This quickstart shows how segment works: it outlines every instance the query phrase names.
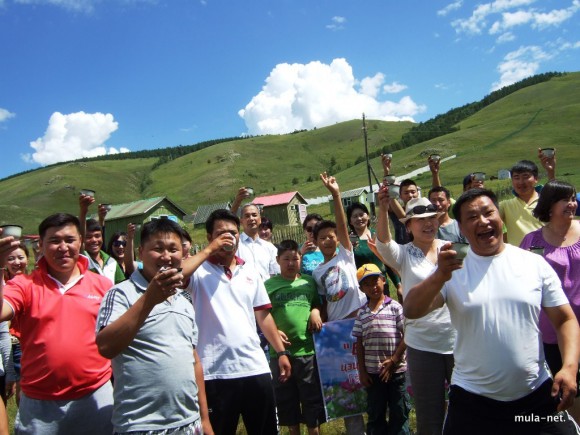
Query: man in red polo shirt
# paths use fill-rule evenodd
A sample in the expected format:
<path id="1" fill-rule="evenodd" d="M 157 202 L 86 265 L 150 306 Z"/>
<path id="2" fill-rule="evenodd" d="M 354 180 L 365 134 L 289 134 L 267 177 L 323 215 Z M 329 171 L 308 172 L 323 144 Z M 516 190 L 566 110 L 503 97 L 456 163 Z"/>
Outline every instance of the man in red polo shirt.
<path id="1" fill-rule="evenodd" d="M 112 433 L 111 417 L 113 400 L 110 379 L 111 374 L 110 361 L 100 356 L 96 347 L 94 331 L 98 310 L 103 296 L 111 286 L 111 281 L 100 275 L 88 272 L 88 260 L 79 254 L 81 246 L 80 224 L 76 216 L 60 213 L 48 217 L 39 225 L 40 247 L 43 255 L 36 270 L 30 275 L 20 275 L 4 284 L 3 304 L 0 297 L 0 321 L 18 318 L 21 331 L 22 360 L 21 397 L 19 412 L 15 425 L 15 434 L 61 434 L 65 433 L 104 434 Z M 2 240 L 3 244 L 7 242 L 8 237 Z"/>

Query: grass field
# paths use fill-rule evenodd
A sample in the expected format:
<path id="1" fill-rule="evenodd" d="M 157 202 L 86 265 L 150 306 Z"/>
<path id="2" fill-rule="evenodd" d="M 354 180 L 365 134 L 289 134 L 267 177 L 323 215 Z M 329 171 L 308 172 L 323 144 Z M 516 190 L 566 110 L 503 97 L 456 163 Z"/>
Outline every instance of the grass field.
<path id="1" fill-rule="evenodd" d="M 321 427 L 321 433 L 325 435 L 339 435 L 346 434 L 342 419 L 338 419 L 324 424 Z M 10 399 L 8 405 L 8 413 L 10 428 L 10 434 L 14 434 L 13 425 L 17 410 L 14 399 Z M 236 433 L 238 435 L 247 435 L 241 420 Z M 411 429 L 414 430 L 415 426 L 415 419 L 414 410 L 411 409 L 410 422 Z M 289 435 L 289 431 L 286 427 L 282 427 L 280 431 L 281 435 Z M 307 431 L 305 426 L 301 426 L 301 434 L 307 435 Z M 366 415 L 365 417 L 365 423 L 366 421 Z"/>

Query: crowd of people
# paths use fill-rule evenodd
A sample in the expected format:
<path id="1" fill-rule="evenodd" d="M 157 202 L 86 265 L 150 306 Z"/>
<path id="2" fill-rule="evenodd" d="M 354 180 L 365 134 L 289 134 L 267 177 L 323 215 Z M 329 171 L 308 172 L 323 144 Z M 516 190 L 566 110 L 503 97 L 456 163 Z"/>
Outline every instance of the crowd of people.
<path id="1" fill-rule="evenodd" d="M 416 434 L 580 434 L 579 372 L 580 344 L 580 229 L 576 188 L 556 178 L 556 157 L 538 151 L 538 158 L 550 181 L 540 187 L 538 165 L 523 159 L 510 169 L 514 197 L 499 202 L 480 173 L 469 173 L 463 180 L 463 193 L 455 200 L 441 182 L 439 156 L 428 157 L 433 184 L 425 197 L 412 179 L 393 182 L 391 155 L 381 156 L 385 180 L 379 189 L 376 227 L 365 204 L 353 202 L 345 211 L 337 178 L 323 172 L 320 179 L 333 200 L 334 222 L 312 213 L 303 218 L 304 243 L 289 239 L 272 244 L 273 224 L 251 200 L 251 188 L 240 187 L 230 208 L 212 211 L 205 224 L 207 244 L 192 256 L 190 234 L 170 219 L 157 219 L 106 237 L 106 204 L 97 206 L 97 219 L 86 219 L 94 196 L 80 194 L 78 217 L 63 212 L 47 216 L 39 226 L 38 259 L 19 238 L 0 234 L 0 322 L 0 352 L 3 369 L 0 381 L 0 435 L 9 433 L 5 402 L 14 395 L 18 407 L 15 434 L 235 434 L 241 417 L 248 435 L 277 434 L 281 425 L 297 435 L 303 423 L 310 435 L 318 434 L 327 419 L 313 337 L 328 322 L 352 319 L 359 381 L 367 392 L 367 420 L 361 415 L 344 416 L 346 434 L 410 434 L 410 406 L 415 407 Z M 467 255 L 459 256 L 460 246 L 468 244 Z M 140 245 L 134 246 L 135 232 L 140 230 Z"/>

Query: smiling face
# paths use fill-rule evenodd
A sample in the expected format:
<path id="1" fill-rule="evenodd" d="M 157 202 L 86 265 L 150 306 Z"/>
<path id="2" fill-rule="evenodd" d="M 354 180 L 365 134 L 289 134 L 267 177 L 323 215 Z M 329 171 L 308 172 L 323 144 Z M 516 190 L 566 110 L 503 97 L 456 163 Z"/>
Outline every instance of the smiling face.
<path id="1" fill-rule="evenodd" d="M 76 266 L 80 251 L 81 245 L 81 236 L 76 226 L 71 224 L 60 227 L 51 227 L 47 229 L 39 245 L 48 266 L 49 273 L 55 277 L 72 272 Z"/>
<path id="2" fill-rule="evenodd" d="M 512 174 L 512 184 L 513 188 L 518 196 L 522 198 L 526 199 L 530 197 L 534 194 L 536 185 L 538 180 L 531 172 L 517 172 Z"/>
<path id="3" fill-rule="evenodd" d="M 112 244 L 112 248 L 114 258 L 123 259 L 125 254 L 126 241 L 126 237 L 124 236 L 119 236 Z"/>
<path id="4" fill-rule="evenodd" d="M 499 254 L 504 248 L 502 229 L 503 224 L 498 209 L 490 198 L 486 196 L 478 196 L 472 200 L 462 204 L 460 209 L 461 221 L 459 225 L 461 232 L 467 239 L 473 252 L 478 255 L 483 256 L 491 256 Z"/>
<path id="5" fill-rule="evenodd" d="M 336 232 L 336 228 L 324 228 L 319 231 L 317 236 L 316 243 L 318 247 L 323 254 L 326 262 L 327 261 L 335 256 L 337 247 L 339 243 Z"/>
<path id="6" fill-rule="evenodd" d="M 565 198 L 558 201 L 553 204 L 550 209 L 550 221 L 555 220 L 574 220 L 576 211 L 578 206 L 575 194 L 569 198 Z"/>
<path id="7" fill-rule="evenodd" d="M 9 279 L 13 278 L 16 275 L 22 274 L 26 272 L 28 260 L 27 256 L 25 252 L 22 248 L 18 247 L 13 250 L 9 253 L 7 257 L 5 266 L 6 266 Z"/>
<path id="8" fill-rule="evenodd" d="M 181 239 L 180 235 L 172 232 L 158 232 L 150 235 L 139 248 L 140 257 L 143 263 L 142 275 L 149 281 L 153 278 L 162 267 L 171 268 L 179 268 L 182 260 L 182 252 Z"/>
<path id="9" fill-rule="evenodd" d="M 406 223 L 407 228 L 413 236 L 414 241 L 426 243 L 431 242 L 436 238 L 437 232 L 439 225 L 439 221 L 436 215 L 428 217 L 422 218 L 413 218 L 409 219 Z"/>
<path id="10" fill-rule="evenodd" d="M 87 231 L 86 234 L 85 245 L 85 249 L 90 256 L 94 259 L 98 256 L 102 246 L 103 241 L 101 229 L 97 231 Z"/>
<path id="11" fill-rule="evenodd" d="M 368 214 L 363 210 L 359 208 L 355 208 L 352 212 L 350 219 L 350 224 L 355 230 L 359 235 L 367 229 L 369 218 Z"/>

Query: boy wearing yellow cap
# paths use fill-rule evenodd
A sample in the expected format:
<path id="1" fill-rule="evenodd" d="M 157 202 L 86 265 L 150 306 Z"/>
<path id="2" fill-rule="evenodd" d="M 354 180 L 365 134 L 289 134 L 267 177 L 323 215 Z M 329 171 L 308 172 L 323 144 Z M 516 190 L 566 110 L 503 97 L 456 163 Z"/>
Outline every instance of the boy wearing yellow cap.
<path id="1" fill-rule="evenodd" d="M 356 273 L 360 288 L 368 297 L 368 301 L 359 311 L 351 334 L 357 339 L 356 345 L 359 375 L 362 385 L 366 387 L 368 397 L 367 414 L 368 412 L 367 434 L 409 434 L 408 418 L 410 405 L 406 387 L 406 369 L 405 352 L 406 346 L 403 339 L 404 320 L 402 307 L 399 303 L 384 295 L 385 277 L 375 264 L 367 264 L 360 267 Z M 386 417 L 388 408 L 389 414 L 388 423 Z"/>

